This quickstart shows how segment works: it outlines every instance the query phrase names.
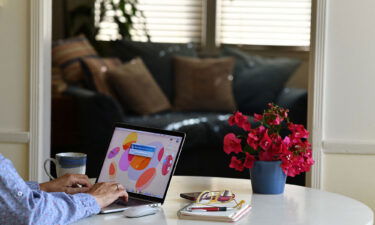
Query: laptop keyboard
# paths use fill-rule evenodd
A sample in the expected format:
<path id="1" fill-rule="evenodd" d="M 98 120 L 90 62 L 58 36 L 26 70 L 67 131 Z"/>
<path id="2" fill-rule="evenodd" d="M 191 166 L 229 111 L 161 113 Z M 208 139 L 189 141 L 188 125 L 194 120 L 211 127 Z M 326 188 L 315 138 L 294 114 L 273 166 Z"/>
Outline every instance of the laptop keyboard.
<path id="1" fill-rule="evenodd" d="M 136 199 L 132 198 L 129 198 L 127 202 L 122 199 L 119 199 L 115 201 L 115 203 L 120 205 L 127 206 L 131 206 L 144 205 L 151 204 L 151 202 L 143 200 Z"/>

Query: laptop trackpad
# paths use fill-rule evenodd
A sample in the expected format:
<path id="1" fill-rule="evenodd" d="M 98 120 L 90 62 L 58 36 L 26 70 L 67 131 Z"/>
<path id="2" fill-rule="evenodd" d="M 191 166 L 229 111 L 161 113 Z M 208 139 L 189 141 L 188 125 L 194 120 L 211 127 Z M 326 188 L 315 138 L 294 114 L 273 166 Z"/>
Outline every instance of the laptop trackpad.
<path id="1" fill-rule="evenodd" d="M 101 210 L 101 213 L 106 213 L 119 212 L 124 210 L 129 207 L 143 205 L 148 205 L 152 204 L 152 202 L 141 200 L 130 198 L 129 199 L 126 203 L 124 200 L 120 199 L 117 200 L 113 203 L 107 207 L 106 207 Z"/>
<path id="2" fill-rule="evenodd" d="M 153 203 L 148 201 L 142 200 L 131 198 L 130 197 L 126 203 L 124 200 L 120 199 L 117 200 L 113 203 L 116 204 L 123 206 L 133 206 L 144 205 L 151 204 Z"/>

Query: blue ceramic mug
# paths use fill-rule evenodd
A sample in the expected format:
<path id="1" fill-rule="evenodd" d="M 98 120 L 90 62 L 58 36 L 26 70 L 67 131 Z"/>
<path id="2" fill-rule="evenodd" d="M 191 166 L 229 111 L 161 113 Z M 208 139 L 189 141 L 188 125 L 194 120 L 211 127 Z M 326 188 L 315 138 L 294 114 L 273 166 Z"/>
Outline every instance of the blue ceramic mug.
<path id="1" fill-rule="evenodd" d="M 65 174 L 85 174 L 86 170 L 86 167 L 87 155 L 83 153 L 67 152 L 65 153 L 60 153 L 56 154 L 55 158 L 49 158 L 45 160 L 44 165 L 44 169 L 46 173 L 51 179 L 55 179 L 56 178 L 52 176 L 47 168 L 47 165 L 49 161 L 55 164 L 57 177 L 63 176 Z"/>

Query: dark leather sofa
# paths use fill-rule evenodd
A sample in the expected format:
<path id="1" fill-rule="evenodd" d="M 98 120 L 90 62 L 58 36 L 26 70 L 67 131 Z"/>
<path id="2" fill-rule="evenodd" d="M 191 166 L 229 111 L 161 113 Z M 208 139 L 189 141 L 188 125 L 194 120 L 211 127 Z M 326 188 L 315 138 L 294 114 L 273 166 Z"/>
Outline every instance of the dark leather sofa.
<path id="1" fill-rule="evenodd" d="M 230 157 L 223 152 L 222 141 L 225 134 L 232 131 L 241 132 L 238 128 L 229 126 L 227 120 L 230 114 L 218 112 L 179 112 L 171 111 L 145 116 L 137 115 L 124 111 L 122 106 L 115 99 L 92 90 L 70 86 L 63 95 L 54 99 L 52 103 L 52 156 L 59 152 L 66 151 L 76 151 L 88 154 L 87 174 L 91 177 L 95 177 L 99 174 L 102 160 L 105 156 L 112 132 L 113 122 L 122 122 L 131 124 L 185 132 L 187 136 L 175 174 L 180 175 L 210 176 L 225 177 L 249 178 L 249 171 L 239 172 L 229 168 Z M 249 115 L 255 112 L 260 113 L 265 107 L 267 102 L 271 101 L 283 107 L 289 108 L 291 120 L 297 123 L 306 124 L 307 106 L 307 90 L 287 88 L 283 87 L 286 79 L 281 81 L 279 90 L 274 92 L 271 99 L 268 88 L 263 86 L 257 88 L 258 95 L 252 97 L 246 105 L 246 100 L 239 91 L 234 88 L 234 94 L 238 103 L 239 110 Z M 234 73 L 234 85 L 236 85 L 236 77 L 240 77 L 245 65 L 238 65 L 251 59 L 236 56 L 237 61 Z M 288 178 L 288 183 L 304 185 L 304 174 L 293 178 Z M 261 65 L 247 65 L 248 67 L 253 66 L 255 70 Z M 244 85 L 237 78 L 237 85 Z M 172 87 L 162 87 L 162 83 L 158 82 L 164 90 Z M 103 55 L 112 55 L 108 52 Z M 297 62 L 293 70 L 298 66 Z M 145 60 L 146 66 L 149 61 Z M 256 61 L 260 59 L 252 58 Z"/>

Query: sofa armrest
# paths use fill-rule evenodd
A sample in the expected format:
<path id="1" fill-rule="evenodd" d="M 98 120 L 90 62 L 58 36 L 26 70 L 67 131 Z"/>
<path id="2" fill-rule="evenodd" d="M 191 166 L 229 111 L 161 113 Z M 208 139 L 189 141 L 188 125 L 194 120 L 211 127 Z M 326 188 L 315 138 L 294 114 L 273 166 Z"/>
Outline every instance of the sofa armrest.
<path id="1" fill-rule="evenodd" d="M 306 126 L 307 120 L 307 92 L 305 89 L 289 88 L 284 88 L 280 93 L 277 98 L 275 102 L 278 105 L 285 108 L 289 109 L 290 111 L 289 115 L 292 122 L 295 123 L 302 124 Z"/>
<path id="2" fill-rule="evenodd" d="M 87 135 L 96 129 L 102 130 L 104 126 L 104 128 L 112 128 L 114 122 L 123 121 L 123 112 L 120 105 L 114 98 L 89 90 L 83 88 L 75 87 L 69 87 L 64 93 L 64 94 L 73 98 L 77 106 L 76 111 L 81 128 L 83 128 L 82 132 Z"/>
<path id="3" fill-rule="evenodd" d="M 74 110 L 76 119 L 73 121 L 66 121 L 65 118 L 60 118 L 67 123 L 76 123 L 77 130 L 76 134 L 79 141 L 73 150 L 85 153 L 89 156 L 88 157 L 86 172 L 88 176 L 96 176 L 99 174 L 100 166 L 98 166 L 102 161 L 105 156 L 112 133 L 114 123 L 123 121 L 124 114 L 120 106 L 116 100 L 111 97 L 85 89 L 77 87 L 69 87 L 63 94 L 73 99 L 75 108 L 68 110 Z M 72 151 L 69 149 L 61 149 L 59 150 L 68 151 Z"/>

